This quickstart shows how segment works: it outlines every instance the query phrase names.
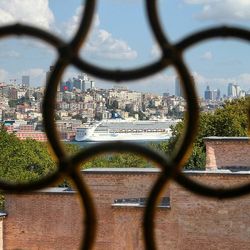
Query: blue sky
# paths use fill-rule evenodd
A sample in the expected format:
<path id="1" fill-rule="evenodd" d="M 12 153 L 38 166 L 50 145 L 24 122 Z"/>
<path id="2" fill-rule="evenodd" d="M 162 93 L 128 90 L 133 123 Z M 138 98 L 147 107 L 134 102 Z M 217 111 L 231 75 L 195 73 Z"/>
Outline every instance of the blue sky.
<path id="1" fill-rule="evenodd" d="M 127 69 L 144 65 L 156 60 L 159 55 L 156 44 L 147 23 L 144 7 L 144 0 L 99 0 L 96 12 L 94 24 L 87 43 L 82 50 L 82 56 L 87 60 L 100 66 L 111 68 L 120 68 Z M 189 66 L 190 71 L 195 78 L 198 91 L 202 96 L 207 84 L 213 89 L 218 88 L 225 94 L 228 82 L 238 83 L 243 90 L 250 90 L 250 47 L 247 43 L 236 40 L 230 40 L 224 41 L 217 39 L 199 45 L 185 52 L 185 59 Z M 162 25 L 170 40 L 175 43 L 192 32 L 215 25 L 227 24 L 250 28 L 250 0 L 223 0 L 158 0 Z M 33 24 L 57 34 L 65 40 L 70 40 L 77 26 L 84 2 L 77 0 L 66 1 L 56 0 L 12 0 L 6 1 L 0 0 L 0 25 L 18 21 Z M 56 57 L 56 53 L 48 46 L 30 39 L 21 39 L 9 38 L 0 41 L 0 82 L 10 83 L 14 79 L 20 82 L 21 76 L 26 74 L 30 75 L 32 85 L 36 86 L 44 84 L 45 73 Z M 159 93 L 166 92 L 174 93 L 174 83 L 176 72 L 172 69 L 167 69 L 152 77 L 128 84 L 129 89 Z M 100 79 L 96 79 L 96 86 L 111 88 L 115 83 L 105 82 Z M 69 67 L 64 75 L 64 79 L 78 75 L 74 68 Z"/>

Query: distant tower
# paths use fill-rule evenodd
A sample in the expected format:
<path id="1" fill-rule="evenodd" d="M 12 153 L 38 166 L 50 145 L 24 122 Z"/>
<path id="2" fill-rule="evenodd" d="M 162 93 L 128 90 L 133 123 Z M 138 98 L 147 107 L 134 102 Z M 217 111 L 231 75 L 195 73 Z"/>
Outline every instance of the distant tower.
<path id="1" fill-rule="evenodd" d="M 175 96 L 179 97 L 182 96 L 183 96 L 181 85 L 180 78 L 178 75 L 175 80 Z"/>
<path id="2" fill-rule="evenodd" d="M 238 87 L 236 86 L 239 86 L 232 83 L 229 83 L 228 86 L 228 96 L 231 97 L 237 97 L 237 89 Z"/>
<path id="3" fill-rule="evenodd" d="M 235 84 L 235 89 L 237 98 L 238 97 L 240 97 L 241 93 L 241 89 L 239 85 Z"/>
<path id="4" fill-rule="evenodd" d="M 217 89 L 217 99 L 218 101 L 221 97 L 221 93 L 220 89 Z"/>
<path id="5" fill-rule="evenodd" d="M 220 90 L 218 89 L 216 89 L 212 91 L 212 100 L 219 100 L 220 98 Z"/>
<path id="6" fill-rule="evenodd" d="M 181 84 L 181 80 L 179 76 L 177 76 L 175 82 L 175 96 L 179 97 L 183 97 L 184 99 L 184 91 Z M 191 77 L 191 78 L 194 82 L 194 77 L 192 76 Z"/>
<path id="7" fill-rule="evenodd" d="M 229 83 L 228 86 L 228 96 L 232 96 L 232 89 L 233 83 Z"/>
<path id="8" fill-rule="evenodd" d="M 93 89 L 95 88 L 95 83 L 92 79 L 90 82 L 90 88 Z"/>
<path id="9" fill-rule="evenodd" d="M 87 74 L 81 73 L 78 77 L 78 78 L 81 83 L 81 87 L 79 88 L 83 91 L 82 92 L 86 91 L 86 85 L 89 81 Z"/>
<path id="10" fill-rule="evenodd" d="M 30 76 L 26 75 L 22 76 L 22 84 L 23 86 L 28 88 L 30 85 Z"/>
<path id="11" fill-rule="evenodd" d="M 210 88 L 208 84 L 204 93 L 204 96 L 205 100 L 211 100 L 212 98 Z"/>

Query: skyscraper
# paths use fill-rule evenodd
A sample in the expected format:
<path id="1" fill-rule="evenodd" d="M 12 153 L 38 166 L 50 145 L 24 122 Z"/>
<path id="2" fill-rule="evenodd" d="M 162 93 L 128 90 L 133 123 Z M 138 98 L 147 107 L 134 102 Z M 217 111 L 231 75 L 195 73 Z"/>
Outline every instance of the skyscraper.
<path id="1" fill-rule="evenodd" d="M 175 80 L 175 96 L 180 97 L 184 97 L 183 90 L 181 85 L 181 81 L 179 76 L 177 76 Z"/>
<path id="2" fill-rule="evenodd" d="M 28 88 L 30 84 L 30 76 L 26 75 L 22 76 L 22 84 L 23 86 Z"/>
<path id="3" fill-rule="evenodd" d="M 183 97 L 184 99 L 184 91 L 182 87 L 181 80 L 179 76 L 177 76 L 175 80 L 175 96 L 179 97 Z M 194 82 L 194 78 L 191 74 L 191 78 Z"/>
<path id="4" fill-rule="evenodd" d="M 208 84 L 204 93 L 204 96 L 205 100 L 219 100 L 220 98 L 220 90 L 218 89 L 210 90 L 210 88 Z"/>
<path id="5" fill-rule="evenodd" d="M 81 83 L 81 89 L 83 92 L 86 91 L 87 87 L 87 83 L 89 83 L 89 79 L 87 75 L 88 74 L 82 73 L 78 76 L 78 78 Z"/>
<path id="6" fill-rule="evenodd" d="M 237 95 L 236 89 L 236 85 L 232 83 L 229 83 L 228 86 L 228 96 L 231 97 L 236 97 Z"/>
<path id="7" fill-rule="evenodd" d="M 90 83 L 90 88 L 93 89 L 95 88 L 95 81 L 91 80 Z"/>
<path id="8" fill-rule="evenodd" d="M 204 96 L 205 100 L 211 100 L 212 98 L 212 96 L 209 85 L 208 84 L 204 93 Z"/>

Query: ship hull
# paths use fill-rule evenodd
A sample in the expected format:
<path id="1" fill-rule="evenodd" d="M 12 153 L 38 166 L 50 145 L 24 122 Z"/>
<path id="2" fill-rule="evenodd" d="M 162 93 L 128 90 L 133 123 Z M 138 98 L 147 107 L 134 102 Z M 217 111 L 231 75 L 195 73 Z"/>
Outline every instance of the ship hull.
<path id="1" fill-rule="evenodd" d="M 158 135 L 160 136 L 152 135 L 131 135 L 133 134 L 124 136 L 118 135 L 99 135 L 92 136 L 89 138 L 77 138 L 76 136 L 75 141 L 97 142 L 101 142 L 114 141 L 153 141 L 166 140 L 170 139 L 170 136 L 168 135 Z"/>
<path id="2" fill-rule="evenodd" d="M 138 121 L 130 122 L 122 120 L 115 121 L 109 120 L 107 121 L 102 121 L 91 126 L 86 127 L 82 128 L 78 128 L 76 133 L 75 140 L 79 142 L 83 141 L 90 142 L 96 142 L 119 141 L 151 141 L 168 140 L 172 135 L 171 131 L 170 126 L 176 124 L 176 121 L 171 120 L 162 122 L 163 121 Z"/>

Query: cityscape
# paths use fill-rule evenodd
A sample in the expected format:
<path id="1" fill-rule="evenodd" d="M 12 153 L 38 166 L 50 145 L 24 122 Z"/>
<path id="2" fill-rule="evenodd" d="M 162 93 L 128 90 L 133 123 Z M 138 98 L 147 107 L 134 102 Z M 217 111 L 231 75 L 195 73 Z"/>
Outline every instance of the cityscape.
<path id="1" fill-rule="evenodd" d="M 110 89 L 97 88 L 94 81 L 86 73 L 82 73 L 77 76 L 61 82 L 58 88 L 57 97 L 57 105 L 55 113 L 56 122 L 61 139 L 67 141 L 72 141 L 75 139 L 77 128 L 82 127 L 82 125 L 113 118 L 118 115 L 122 119 L 133 121 L 157 121 L 169 119 L 178 119 L 182 118 L 186 105 L 179 77 L 176 77 L 175 84 L 175 94 L 164 93 L 161 95 L 130 90 L 126 87 L 120 86 L 116 86 Z M 36 140 L 43 141 L 47 140 L 46 136 L 43 130 L 42 119 L 42 103 L 44 92 L 44 87 L 30 87 L 30 75 L 23 75 L 21 83 L 13 82 L 9 84 L 3 83 L 0 84 L 0 93 L 1 97 L 0 106 L 0 119 L 9 132 L 13 132 L 21 139 L 31 138 Z M 211 112 L 222 105 L 227 100 L 249 96 L 250 93 L 242 90 L 238 84 L 232 83 L 228 83 L 228 94 L 221 96 L 220 89 L 210 90 L 209 84 L 204 92 L 204 97 L 199 98 L 200 109 L 204 112 Z M 46 74 L 46 82 L 53 69 L 52 65 Z"/>
<path id="2" fill-rule="evenodd" d="M 94 249 L 98 250 L 123 249 L 137 250 L 148 249 L 197 250 L 250 249 L 250 142 L 250 74 L 249 70 L 250 14 L 250 1 L 245 0 L 231 1 L 186 0 L 172 1 L 107 1 L 11 0 L 0 2 L 0 58 L 1 62 L 0 73 L 0 184 L 1 188 L 0 205 L 0 249 Z M 46 85 L 58 63 L 63 67 L 62 77 L 53 96 L 55 103 L 54 112 L 46 111 L 55 122 L 61 143 L 56 139 L 49 123 L 44 130 L 43 111 Z M 188 106 L 185 95 L 179 73 L 189 71 L 197 91 L 197 100 L 191 99 Z M 136 74 L 130 75 L 130 82 L 113 84 L 97 72 L 131 72 L 143 72 L 140 78 L 133 79 Z M 199 105 L 200 114 L 193 112 L 187 113 L 187 106 L 196 107 L 196 100 Z M 99 68 L 93 76 L 83 70 Z"/>

